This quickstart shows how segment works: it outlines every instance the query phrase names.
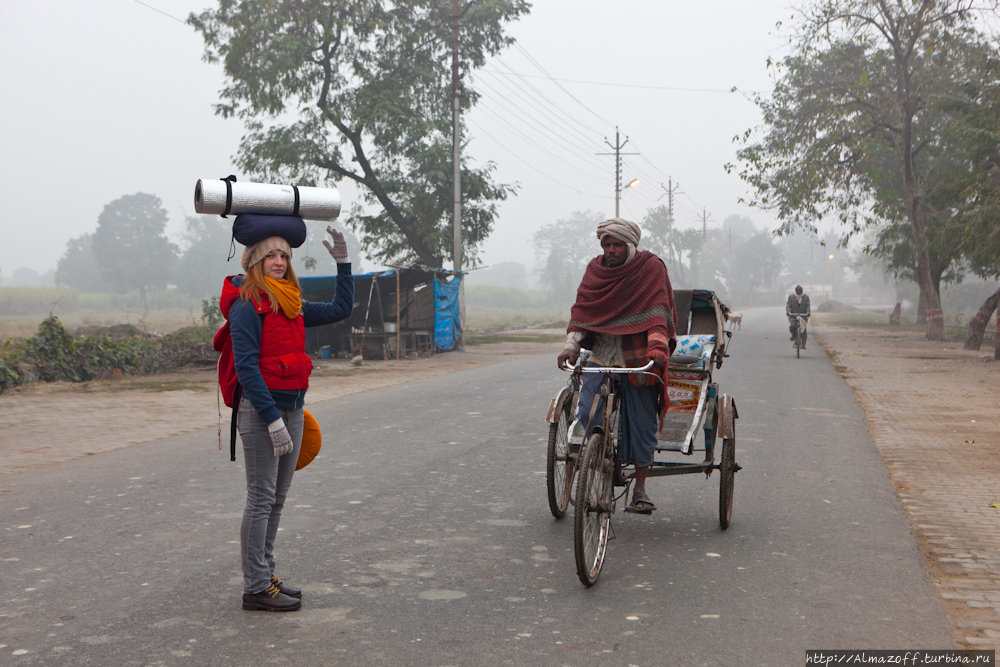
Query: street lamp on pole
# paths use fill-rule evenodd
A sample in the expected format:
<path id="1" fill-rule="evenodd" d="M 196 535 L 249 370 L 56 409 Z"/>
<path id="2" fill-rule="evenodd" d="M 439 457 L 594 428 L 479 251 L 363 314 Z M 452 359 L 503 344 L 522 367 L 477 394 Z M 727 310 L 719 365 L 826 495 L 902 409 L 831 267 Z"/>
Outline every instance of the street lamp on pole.
<path id="1" fill-rule="evenodd" d="M 622 188 L 621 183 L 621 155 L 638 155 L 638 153 L 622 153 L 621 150 L 628 142 L 628 136 L 622 143 L 619 130 L 616 126 L 616 139 L 615 144 L 611 144 L 605 137 L 605 142 L 614 149 L 614 153 L 598 153 L 598 155 L 615 155 L 615 216 L 619 218 L 620 212 L 620 200 Z M 630 188 L 633 183 L 638 183 L 638 179 L 635 179 L 629 185 Z"/>
<path id="2" fill-rule="evenodd" d="M 640 180 L 637 178 L 631 180 L 627 185 L 623 186 L 617 194 L 616 201 L 616 217 L 620 217 L 619 209 L 620 207 L 621 192 L 623 192 L 636 186 L 640 183 Z"/>

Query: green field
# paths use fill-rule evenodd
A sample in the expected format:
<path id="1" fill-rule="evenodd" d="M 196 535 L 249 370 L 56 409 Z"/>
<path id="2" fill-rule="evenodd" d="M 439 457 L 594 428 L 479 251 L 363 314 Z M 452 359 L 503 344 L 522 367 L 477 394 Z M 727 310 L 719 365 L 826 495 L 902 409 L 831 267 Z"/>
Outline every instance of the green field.
<path id="1" fill-rule="evenodd" d="M 130 324 L 142 331 L 163 334 L 201 323 L 202 301 L 173 292 L 150 293 L 147 300 L 149 307 L 144 309 L 139 294 L 88 294 L 62 288 L 0 288 L 0 342 L 12 338 L 27 338 L 34 335 L 40 323 L 50 312 L 59 318 L 67 330 L 74 331 L 82 327 Z M 548 293 L 537 290 L 475 286 L 466 291 L 466 326 L 467 330 L 492 329 L 513 326 L 529 326 L 565 321 L 569 313 L 569 303 L 562 306 L 552 303 Z"/>

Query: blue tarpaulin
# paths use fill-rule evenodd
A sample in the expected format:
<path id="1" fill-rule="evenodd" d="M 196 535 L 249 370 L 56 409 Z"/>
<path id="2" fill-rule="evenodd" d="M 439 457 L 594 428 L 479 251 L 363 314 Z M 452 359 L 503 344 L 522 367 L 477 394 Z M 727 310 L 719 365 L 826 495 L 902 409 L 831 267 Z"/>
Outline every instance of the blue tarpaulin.
<path id="1" fill-rule="evenodd" d="M 461 338 L 461 325 L 459 296 L 461 280 L 461 275 L 455 275 L 449 283 L 437 275 L 434 280 L 435 316 L 434 345 L 441 350 L 450 350 L 454 349 L 456 341 Z"/>

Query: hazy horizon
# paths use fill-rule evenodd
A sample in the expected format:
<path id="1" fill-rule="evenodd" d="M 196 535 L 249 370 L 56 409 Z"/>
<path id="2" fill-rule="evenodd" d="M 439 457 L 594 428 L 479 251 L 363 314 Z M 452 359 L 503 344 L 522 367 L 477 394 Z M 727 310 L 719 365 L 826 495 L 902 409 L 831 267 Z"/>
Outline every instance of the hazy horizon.
<path id="1" fill-rule="evenodd" d="M 785 40 L 774 32 L 775 23 L 792 15 L 782 2 L 723 2 L 704 4 L 642 1 L 614 13 L 598 0 L 536 2 L 530 14 L 507 28 L 518 42 L 469 80 L 483 98 L 468 116 L 469 153 L 477 163 L 495 162 L 497 182 L 519 183 L 519 195 L 501 204 L 496 228 L 481 252 L 484 265 L 510 261 L 533 265 L 532 235 L 540 227 L 584 210 L 614 215 L 614 162 L 605 138 L 613 143 L 616 124 L 629 140 L 623 171 L 624 183 L 638 177 L 641 184 L 623 194 L 621 216 L 640 221 L 648 208 L 667 202 L 661 183 L 680 183 L 674 208 L 678 228 L 700 227 L 703 211 L 716 226 L 732 214 L 749 216 L 760 229 L 775 227 L 769 215 L 739 203 L 746 186 L 722 167 L 735 156 L 734 136 L 757 124 L 760 115 L 745 95 L 728 90 L 769 91 L 766 59 L 780 57 Z M 102 0 L 87 4 L 58 0 L 50 2 L 0 5 L 0 52 L 8 61 L 28 64 L 2 72 L 3 88 L 19 95 L 0 110 L 0 120 L 9 130 L 2 139 L 5 158 L 0 174 L 9 209 L 1 224 L 7 241 L 0 249 L 0 276 L 7 285 L 14 270 L 27 267 L 39 273 L 54 269 L 69 239 L 94 231 L 103 206 L 124 195 L 145 192 L 158 196 L 171 216 L 167 235 L 179 242 L 186 216 L 193 215 L 193 192 L 196 179 L 244 175 L 231 164 L 243 131 L 240 121 L 215 117 L 212 107 L 224 82 L 221 67 L 202 62 L 203 40 L 183 19 L 212 5 L 195 0 Z M 358 197 L 353 188 L 340 183 L 345 209 Z M 47 39 L 37 38 L 42 25 Z"/>

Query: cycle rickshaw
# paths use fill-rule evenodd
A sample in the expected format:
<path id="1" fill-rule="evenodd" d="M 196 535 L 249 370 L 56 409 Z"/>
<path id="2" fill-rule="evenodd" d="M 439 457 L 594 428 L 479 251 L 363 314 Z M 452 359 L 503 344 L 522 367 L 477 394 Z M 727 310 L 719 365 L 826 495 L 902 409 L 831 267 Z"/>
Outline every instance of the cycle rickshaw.
<path id="1" fill-rule="evenodd" d="M 546 420 L 550 425 L 547 458 L 547 488 L 550 510 L 557 520 L 574 505 L 574 546 L 579 579 L 588 587 L 596 583 L 602 569 L 618 499 L 625 498 L 634 477 L 634 467 L 622 465 L 617 453 L 624 413 L 616 383 L 628 373 L 644 373 L 651 367 L 626 369 L 584 366 L 580 357 L 568 383 L 551 401 Z M 678 345 L 668 364 L 670 406 L 658 435 L 658 446 L 646 478 L 703 472 L 708 478 L 717 469 L 720 474 L 719 519 L 721 528 L 726 529 L 731 521 L 735 472 L 741 469 L 735 460 L 735 422 L 738 417 L 735 401 L 726 394 L 720 394 L 712 373 L 721 367 L 732 332 L 724 328 L 730 310 L 709 290 L 675 290 Z M 601 373 L 605 377 L 586 425 L 575 418 L 582 373 Z M 697 451 L 705 452 L 702 461 L 681 460 Z M 704 450 L 696 449 L 699 430 L 704 434 Z M 716 463 L 716 443 L 722 437 L 720 460 Z M 601 413 L 600 421 L 592 416 Z"/>

